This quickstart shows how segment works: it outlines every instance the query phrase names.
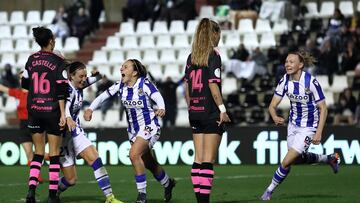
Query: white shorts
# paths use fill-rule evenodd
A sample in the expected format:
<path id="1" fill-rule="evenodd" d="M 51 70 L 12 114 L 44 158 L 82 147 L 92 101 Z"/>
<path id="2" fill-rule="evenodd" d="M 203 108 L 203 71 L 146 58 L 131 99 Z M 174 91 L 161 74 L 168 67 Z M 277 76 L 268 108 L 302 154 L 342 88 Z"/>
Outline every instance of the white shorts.
<path id="1" fill-rule="evenodd" d="M 77 126 L 75 131 L 71 133 L 76 133 L 76 136 L 68 135 L 63 138 L 62 145 L 60 149 L 60 163 L 62 167 L 68 167 L 74 165 L 75 165 L 75 160 L 78 155 L 84 150 L 88 147 L 92 145 L 92 144 L 89 139 L 85 136 L 85 132 L 84 131 L 81 127 Z"/>
<path id="2" fill-rule="evenodd" d="M 134 143 L 137 137 L 141 137 L 146 140 L 149 141 L 149 148 L 151 149 L 159 138 L 160 136 L 160 127 L 155 125 L 156 124 L 149 124 L 151 125 L 144 126 L 135 134 L 128 132 L 129 140 L 131 144 Z"/>
<path id="3" fill-rule="evenodd" d="M 306 127 L 301 127 L 297 126 L 290 122 L 289 121 L 288 128 L 288 132 L 287 141 L 288 151 L 289 149 L 293 149 L 296 151 L 300 154 L 307 151 L 316 132 L 316 128 Z"/>

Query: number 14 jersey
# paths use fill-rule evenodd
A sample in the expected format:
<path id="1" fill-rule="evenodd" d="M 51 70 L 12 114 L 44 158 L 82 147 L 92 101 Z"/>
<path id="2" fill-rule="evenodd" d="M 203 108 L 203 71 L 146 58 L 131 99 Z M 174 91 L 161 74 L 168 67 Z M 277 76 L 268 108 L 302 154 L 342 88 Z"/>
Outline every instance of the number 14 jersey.
<path id="1" fill-rule="evenodd" d="M 204 120 L 211 119 L 219 117 L 219 111 L 217 106 L 212 96 L 209 86 L 210 83 L 216 83 L 221 91 L 221 59 L 219 53 L 214 50 L 209 56 L 208 67 L 200 66 L 191 63 L 191 53 L 188 58 L 185 73 L 185 80 L 188 84 L 188 88 L 190 100 L 189 109 L 189 116 L 190 120 Z"/>

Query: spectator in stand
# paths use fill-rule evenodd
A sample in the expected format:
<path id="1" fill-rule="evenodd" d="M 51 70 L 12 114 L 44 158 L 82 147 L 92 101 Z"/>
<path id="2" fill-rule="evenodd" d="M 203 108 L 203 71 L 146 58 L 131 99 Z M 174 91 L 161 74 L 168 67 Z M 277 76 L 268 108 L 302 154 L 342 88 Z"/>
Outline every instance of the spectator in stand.
<path id="1" fill-rule="evenodd" d="M 98 83 L 96 97 L 98 96 L 105 91 L 115 83 L 108 79 L 106 75 L 104 75 L 101 81 Z M 107 110 L 108 110 L 113 106 L 114 98 L 115 97 L 112 97 L 103 102 L 100 108 L 102 113 L 102 117 L 104 120 Z"/>
<path id="2" fill-rule="evenodd" d="M 64 41 L 66 37 L 70 36 L 69 21 L 68 15 L 65 11 L 65 9 L 63 5 L 61 5 L 58 9 L 57 13 L 52 22 L 52 25 L 49 27 L 52 31 L 55 36 L 55 37 L 59 37 Z"/>
<path id="3" fill-rule="evenodd" d="M 332 85 L 333 81 L 333 75 L 339 71 L 338 56 L 338 51 L 330 41 L 331 40 L 326 40 L 323 45 L 323 46 L 320 51 L 321 51 L 321 53 L 318 62 L 319 60 L 319 67 L 317 71 L 315 71 L 319 74 L 324 74 L 328 75 L 329 80 L 329 84 Z"/>
<path id="4" fill-rule="evenodd" d="M 355 70 L 356 65 L 360 62 L 360 53 L 357 47 L 356 48 L 353 41 L 348 41 L 347 43 L 346 50 L 343 51 L 342 56 L 341 67 L 342 73 L 346 73 L 346 71 L 351 71 Z"/>
<path id="5" fill-rule="evenodd" d="M 332 45 L 338 48 L 340 45 L 340 41 L 341 27 L 343 26 L 345 18 L 344 17 L 340 9 L 338 8 L 336 8 L 332 17 L 330 18 L 328 26 L 328 29 L 326 33 L 327 37 L 330 38 Z"/>
<path id="6" fill-rule="evenodd" d="M 98 29 L 99 29 L 99 20 L 101 13 L 104 9 L 104 7 L 103 0 L 91 0 L 90 5 L 90 10 L 89 8 L 91 23 L 92 23 L 91 27 L 91 31 L 93 31 L 93 32 Z"/>
<path id="7" fill-rule="evenodd" d="M 160 20 L 164 20 L 167 21 L 168 25 L 169 25 L 171 21 L 176 20 L 181 20 L 185 22 L 185 24 L 186 24 L 188 20 L 193 19 L 196 17 L 195 5 L 195 1 L 193 0 L 164 0 L 160 5 L 161 10 L 160 13 Z"/>
<path id="8" fill-rule="evenodd" d="M 352 91 L 350 88 L 346 88 L 339 96 L 339 99 L 337 103 L 336 104 L 336 113 L 334 119 L 334 125 L 338 125 L 343 121 L 344 121 L 348 124 L 353 124 L 354 122 L 353 116 L 354 116 L 356 108 L 356 100 L 352 93 Z"/>
<path id="9" fill-rule="evenodd" d="M 78 15 L 73 18 L 72 25 L 73 35 L 79 38 L 79 46 L 81 47 L 84 41 L 85 36 L 89 34 L 90 28 L 90 20 L 88 16 L 86 15 L 85 10 L 84 8 L 80 8 L 78 11 Z"/>
<path id="10" fill-rule="evenodd" d="M 250 55 L 249 52 L 244 45 L 244 44 L 241 43 L 238 48 L 237 50 L 233 50 L 233 56 L 232 54 L 231 59 L 237 59 L 241 61 L 248 61 L 250 59 Z"/>
<path id="11" fill-rule="evenodd" d="M 13 74 L 12 69 L 12 65 L 10 64 L 5 64 L 4 71 L 2 72 L 1 79 L 1 83 L 5 86 L 6 86 L 10 88 L 15 88 L 19 86 L 19 82 L 18 77 Z"/>
<path id="12" fill-rule="evenodd" d="M 163 118 L 163 127 L 165 128 L 169 126 L 171 128 L 175 127 L 175 123 L 177 114 L 177 105 L 178 103 L 176 91 L 177 87 L 183 83 L 183 78 L 176 82 L 175 83 L 171 77 L 166 77 L 165 81 L 155 80 L 155 79 L 151 74 L 150 72 L 148 73 L 152 81 L 155 81 L 157 86 L 158 87 L 160 92 L 164 99 L 165 105 L 165 109 L 166 113 L 164 117 Z"/>
<path id="13" fill-rule="evenodd" d="M 255 73 L 259 75 L 265 75 L 267 72 L 267 62 L 268 60 L 264 53 L 261 51 L 259 47 L 256 47 L 254 51 L 251 55 L 250 58 L 254 61 L 256 65 L 255 66 Z"/>
<path id="14" fill-rule="evenodd" d="M 355 125 L 358 127 L 360 127 L 360 91 L 359 93 L 357 103 L 357 105 L 354 118 L 355 122 Z"/>
<path id="15" fill-rule="evenodd" d="M 305 47 L 305 51 L 309 52 L 313 57 L 314 55 L 314 58 L 319 58 L 320 56 L 320 51 L 316 45 L 316 44 L 315 40 L 311 39 L 307 39 Z M 317 61 L 311 66 L 313 67 L 308 67 L 308 72 L 309 72 L 314 75 L 315 75 L 316 68 L 318 67 L 318 63 Z"/>
<path id="16" fill-rule="evenodd" d="M 146 0 L 128 0 L 126 6 L 127 7 L 122 8 L 122 18 L 124 22 L 129 20 L 130 19 L 134 20 L 135 21 L 135 25 L 140 21 L 144 21 L 148 19 L 149 17 L 148 6 L 147 8 Z"/>

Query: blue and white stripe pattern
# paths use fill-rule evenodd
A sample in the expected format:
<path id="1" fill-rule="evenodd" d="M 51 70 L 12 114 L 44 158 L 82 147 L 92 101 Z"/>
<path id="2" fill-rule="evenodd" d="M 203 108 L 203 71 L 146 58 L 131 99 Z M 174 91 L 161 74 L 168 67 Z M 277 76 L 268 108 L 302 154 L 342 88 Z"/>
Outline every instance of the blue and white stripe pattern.
<path id="1" fill-rule="evenodd" d="M 311 127 L 316 128 L 318 125 L 320 112 L 316 106 L 316 104 L 324 100 L 325 100 L 324 94 L 321 87 L 316 78 L 312 76 L 308 73 L 302 70 L 301 76 L 299 81 L 290 80 L 290 76 L 286 73 L 279 82 L 277 86 L 274 94 L 282 98 L 286 94 L 290 101 L 291 105 L 289 117 L 289 121 L 295 125 L 301 127 Z"/>
<path id="2" fill-rule="evenodd" d="M 94 175 L 99 186 L 103 192 L 105 196 L 111 195 L 112 193 L 112 188 L 110 184 L 110 179 L 106 170 L 104 166 L 103 165 L 101 158 L 97 158 L 92 165 L 93 171 L 94 171 Z"/>
<path id="3" fill-rule="evenodd" d="M 151 104 L 151 97 L 154 93 L 158 93 L 158 90 L 154 84 L 146 78 L 140 77 L 132 87 L 127 86 L 122 83 L 116 83 L 106 91 L 110 97 L 118 93 L 122 102 L 122 103 L 126 110 L 126 114 L 128 123 L 128 132 L 134 135 L 146 126 L 151 124 L 155 124 L 156 126 L 160 127 L 159 122 L 155 114 Z"/>
<path id="4" fill-rule="evenodd" d="M 289 169 L 285 169 L 281 166 L 280 165 L 276 171 L 275 171 L 272 181 L 273 184 L 277 185 L 281 183 L 286 177 L 288 174 L 290 170 L 290 167 Z"/>

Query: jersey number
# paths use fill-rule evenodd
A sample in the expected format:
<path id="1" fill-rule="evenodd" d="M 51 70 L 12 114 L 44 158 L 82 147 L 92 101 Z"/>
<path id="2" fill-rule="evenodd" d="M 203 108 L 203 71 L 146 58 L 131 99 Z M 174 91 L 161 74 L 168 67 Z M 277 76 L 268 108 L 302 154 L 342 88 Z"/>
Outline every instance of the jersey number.
<path id="1" fill-rule="evenodd" d="M 40 78 L 38 72 L 34 72 L 32 75 L 32 79 L 34 83 L 34 93 L 36 94 L 38 93 L 42 94 L 46 94 L 50 92 L 50 81 L 45 78 L 47 74 L 47 72 L 41 73 Z"/>
<path id="2" fill-rule="evenodd" d="M 202 78 L 202 69 L 198 69 L 196 70 L 192 70 L 190 74 L 190 77 L 192 81 L 192 91 L 197 90 L 200 92 L 203 87 Z"/>

